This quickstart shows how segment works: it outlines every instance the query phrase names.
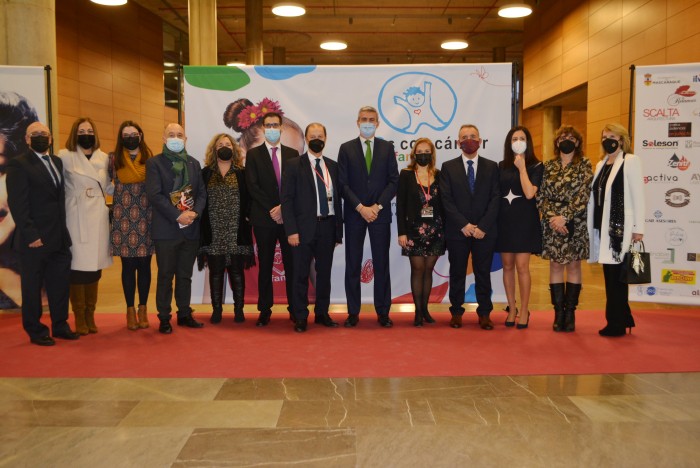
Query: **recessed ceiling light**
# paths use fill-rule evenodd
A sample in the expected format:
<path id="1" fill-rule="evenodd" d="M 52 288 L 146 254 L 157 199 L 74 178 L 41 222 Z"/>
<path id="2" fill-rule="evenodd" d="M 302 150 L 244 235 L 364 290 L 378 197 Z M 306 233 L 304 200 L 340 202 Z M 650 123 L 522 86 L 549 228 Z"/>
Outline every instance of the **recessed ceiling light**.
<path id="1" fill-rule="evenodd" d="M 173 62 L 164 62 L 164 66 L 167 67 L 174 67 L 175 65 L 175 63 Z"/>
<path id="2" fill-rule="evenodd" d="M 326 41 L 322 43 L 321 43 L 320 47 L 325 50 L 329 50 L 334 51 L 343 50 L 347 48 L 347 43 L 343 41 Z"/>
<path id="3" fill-rule="evenodd" d="M 94 3 L 102 5 L 111 6 L 119 6 L 123 5 L 127 3 L 127 0 L 90 0 Z"/>
<path id="4" fill-rule="evenodd" d="M 227 67 L 228 66 L 245 66 L 246 64 L 242 62 L 236 61 L 226 62 Z"/>
<path id="5" fill-rule="evenodd" d="M 510 5 L 505 5 L 498 10 L 498 15 L 505 18 L 519 18 L 527 16 L 532 13 L 532 9 L 529 5 L 525 4 L 508 4 Z"/>
<path id="6" fill-rule="evenodd" d="M 294 3 L 281 3 L 273 6 L 272 13 L 278 16 L 289 17 L 295 17 L 304 15 L 306 11 L 302 5 Z"/>
<path id="7" fill-rule="evenodd" d="M 450 40 L 444 41 L 441 45 L 442 48 L 448 50 L 459 50 L 464 49 L 468 47 L 468 43 L 466 41 L 459 39 L 453 39 L 455 40 Z"/>

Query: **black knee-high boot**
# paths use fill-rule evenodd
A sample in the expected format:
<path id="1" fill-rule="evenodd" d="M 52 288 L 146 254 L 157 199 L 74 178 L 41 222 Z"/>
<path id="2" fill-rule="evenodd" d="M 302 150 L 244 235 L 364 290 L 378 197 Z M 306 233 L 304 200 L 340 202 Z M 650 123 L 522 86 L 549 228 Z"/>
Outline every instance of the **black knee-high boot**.
<path id="1" fill-rule="evenodd" d="M 553 305 L 555 314 L 554 318 L 553 327 L 553 331 L 564 331 L 565 323 L 564 307 L 565 297 L 565 287 L 564 283 L 553 283 L 549 285 L 550 287 L 551 301 Z"/>
<path id="2" fill-rule="evenodd" d="M 580 292 L 582 287 L 581 284 L 571 283 L 567 282 L 566 285 L 564 314 L 565 312 L 565 325 L 563 331 L 570 332 L 575 331 L 575 311 L 578 304 Z"/>
<path id="3" fill-rule="evenodd" d="M 212 307 L 212 314 L 210 320 L 211 323 L 215 324 L 220 323 L 222 319 L 224 284 L 224 278 L 226 258 L 222 255 L 208 255 L 209 277 L 210 292 Z"/>
<path id="4" fill-rule="evenodd" d="M 234 321 L 240 323 L 245 321 L 244 310 L 245 282 L 245 276 L 242 257 L 235 254 L 232 258 L 232 263 L 228 269 L 228 274 L 229 284 L 233 293 L 234 305 Z"/>

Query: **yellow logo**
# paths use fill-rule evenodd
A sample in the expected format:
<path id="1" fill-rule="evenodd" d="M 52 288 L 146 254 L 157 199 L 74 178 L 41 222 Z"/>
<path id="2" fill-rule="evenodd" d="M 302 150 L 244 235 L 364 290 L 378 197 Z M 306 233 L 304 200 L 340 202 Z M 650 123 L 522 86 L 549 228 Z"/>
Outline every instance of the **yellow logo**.
<path id="1" fill-rule="evenodd" d="M 696 285 L 696 271 L 692 270 L 684 270 L 666 269 L 662 269 L 662 283 L 679 284 L 683 284 Z"/>

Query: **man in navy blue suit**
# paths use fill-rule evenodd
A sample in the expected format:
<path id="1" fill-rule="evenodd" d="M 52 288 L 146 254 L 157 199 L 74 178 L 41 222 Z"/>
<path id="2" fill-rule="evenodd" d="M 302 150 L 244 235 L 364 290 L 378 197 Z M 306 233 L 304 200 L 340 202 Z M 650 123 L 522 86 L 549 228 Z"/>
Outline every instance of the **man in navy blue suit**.
<path id="1" fill-rule="evenodd" d="M 288 162 L 284 178 L 282 193 L 282 210 L 284 226 L 292 252 L 294 265 L 293 286 L 293 293 L 290 299 L 295 320 L 295 332 L 306 332 L 308 313 L 308 289 L 311 261 L 315 260 L 315 278 L 316 298 L 314 311 L 316 323 L 329 327 L 338 327 L 337 323 L 330 318 L 328 311 L 330 302 L 332 262 L 335 246 L 342 242 L 342 211 L 340 198 L 337 162 L 323 155 L 326 138 L 326 127 L 319 123 L 311 123 L 306 128 L 305 137 L 309 151 Z"/>
<path id="2" fill-rule="evenodd" d="M 341 192 L 345 202 L 344 209 L 346 257 L 345 286 L 348 310 L 348 317 L 345 322 L 345 327 L 355 327 L 359 321 L 361 298 L 360 278 L 362 266 L 364 239 L 369 230 L 374 276 L 374 303 L 379 323 L 386 328 L 394 325 L 389 317 L 391 302 L 391 284 L 389 266 L 390 226 L 392 221 L 391 202 L 397 192 L 398 170 L 393 143 L 375 137 L 375 131 L 380 124 L 377 109 L 366 105 L 359 110 L 357 123 L 360 133 L 359 137 L 341 144 L 338 157 Z"/>
<path id="3" fill-rule="evenodd" d="M 476 126 L 470 124 L 461 126 L 459 133 L 459 141 L 462 154 L 444 163 L 440 172 L 439 186 L 446 218 L 446 241 L 450 266 L 449 294 L 451 318 L 450 327 L 461 328 L 462 321 L 467 265 L 470 254 L 472 258 L 479 324 L 482 329 L 489 330 L 493 329 L 493 323 L 490 318 L 492 308 L 490 270 L 494 252 L 497 233 L 497 221 L 499 202 L 499 177 L 497 163 L 477 154 L 482 142 Z"/>

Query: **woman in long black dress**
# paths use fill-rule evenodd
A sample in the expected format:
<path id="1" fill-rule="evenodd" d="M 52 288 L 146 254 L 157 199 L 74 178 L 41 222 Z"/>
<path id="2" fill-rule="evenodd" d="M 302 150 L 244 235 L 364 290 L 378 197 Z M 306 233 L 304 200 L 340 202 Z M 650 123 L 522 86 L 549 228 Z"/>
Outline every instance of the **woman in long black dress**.
<path id="1" fill-rule="evenodd" d="M 397 220 L 398 242 L 402 249 L 402 255 L 409 257 L 411 268 L 411 289 L 415 306 L 414 326 L 421 327 L 423 322 L 434 323 L 434 319 L 429 315 L 428 304 L 432 287 L 432 278 L 433 270 L 439 256 L 445 254 L 444 219 L 438 184 L 439 171 L 435 166 L 435 147 L 429 138 L 421 138 L 416 141 L 410 155 L 410 162 L 407 168 L 400 172 L 397 195 Z"/>
<path id="2" fill-rule="evenodd" d="M 528 128 L 517 126 L 508 132 L 504 145 L 504 158 L 499 164 L 501 202 L 499 212 L 496 251 L 501 253 L 503 264 L 503 280 L 508 303 L 508 316 L 505 322 L 506 327 L 515 326 L 519 329 L 528 328 L 530 315 L 529 304 L 531 285 L 531 277 L 529 269 L 530 257 L 532 253 L 540 253 L 542 249 L 542 234 L 535 196 L 542 181 L 544 167 L 534 154 L 532 138 Z M 522 315 L 516 306 L 515 287 L 515 274 L 517 270 Z"/>

